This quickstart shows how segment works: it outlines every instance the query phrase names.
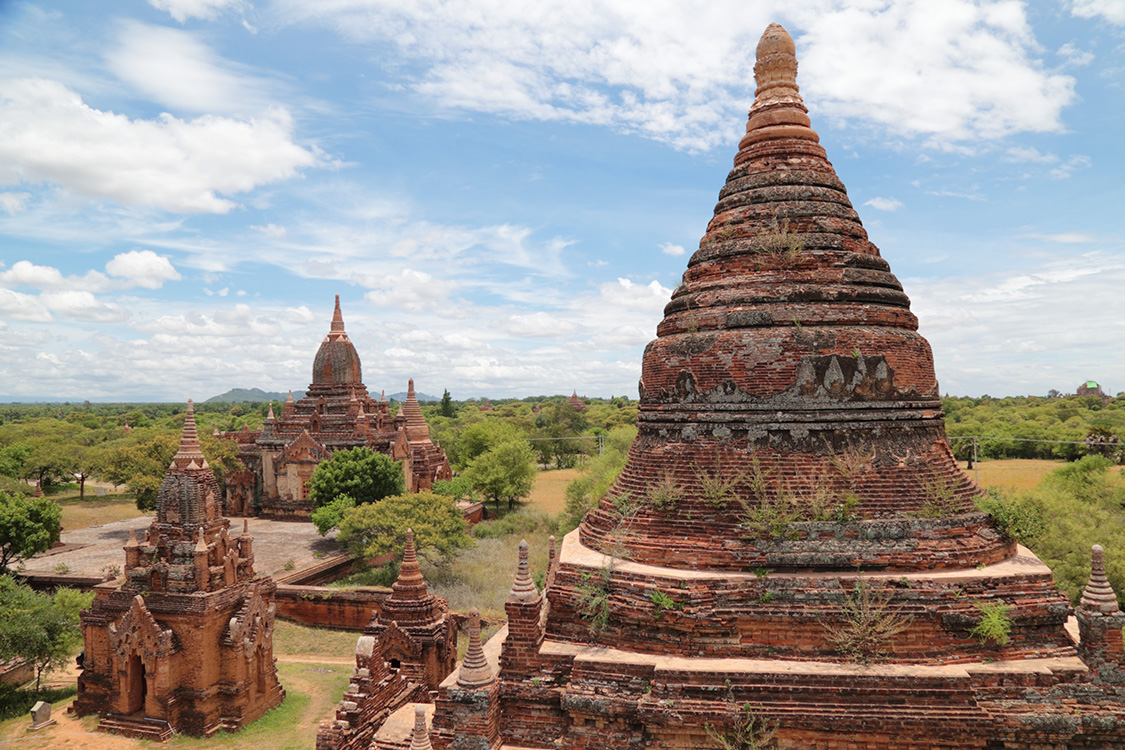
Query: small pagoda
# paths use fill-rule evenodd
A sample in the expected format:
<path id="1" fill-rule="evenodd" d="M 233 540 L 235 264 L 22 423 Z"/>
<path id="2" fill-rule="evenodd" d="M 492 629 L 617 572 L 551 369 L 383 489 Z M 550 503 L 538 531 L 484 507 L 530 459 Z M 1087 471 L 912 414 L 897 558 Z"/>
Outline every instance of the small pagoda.
<path id="1" fill-rule="evenodd" d="M 125 550 L 124 581 L 96 585 L 92 607 L 80 615 L 85 647 L 73 710 L 79 714 L 101 713 L 98 730 L 164 741 L 174 732 L 208 737 L 220 729 L 235 731 L 281 703 L 285 694 L 278 680 L 272 646 L 275 584 L 268 576 L 254 574 L 253 540 L 244 521 L 241 535 L 232 537 L 229 520 L 221 515 L 218 484 L 199 446 L 193 404 L 189 399 L 180 444 L 158 492 L 157 513 L 142 542 L 131 532 Z"/>
<path id="2" fill-rule="evenodd" d="M 434 748 L 644 748 L 771 747 L 789 750 L 1030 750 L 1125 747 L 1124 617 L 1104 576 L 1103 550 L 1094 549 L 1091 582 L 1077 609 L 1056 589 L 1050 569 L 975 507 L 982 490 L 959 471 L 946 439 L 932 356 L 901 285 L 865 231 L 811 124 L 797 86 L 795 44 L 783 27 L 770 24 L 757 47 L 757 88 L 746 131 L 708 228 L 643 358 L 637 437 L 617 482 L 552 557 L 543 593 L 530 583 L 525 552 L 507 605 L 508 623 L 475 660 L 442 684 L 430 735 Z"/>

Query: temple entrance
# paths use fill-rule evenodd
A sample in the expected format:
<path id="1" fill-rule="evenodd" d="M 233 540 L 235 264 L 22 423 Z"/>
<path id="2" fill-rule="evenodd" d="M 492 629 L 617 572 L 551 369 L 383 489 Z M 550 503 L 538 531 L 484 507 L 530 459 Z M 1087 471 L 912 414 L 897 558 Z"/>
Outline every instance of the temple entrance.
<path id="1" fill-rule="evenodd" d="M 127 715 L 144 711 L 147 688 L 147 680 L 145 676 L 145 668 L 141 657 L 137 654 L 133 654 L 128 661 L 126 683 L 126 691 L 123 697 L 124 708 L 123 713 Z"/>

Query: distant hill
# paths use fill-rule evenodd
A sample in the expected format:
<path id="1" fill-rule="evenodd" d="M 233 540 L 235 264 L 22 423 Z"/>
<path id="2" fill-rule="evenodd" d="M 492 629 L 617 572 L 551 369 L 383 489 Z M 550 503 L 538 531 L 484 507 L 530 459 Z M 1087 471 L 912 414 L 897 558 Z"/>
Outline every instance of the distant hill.
<path id="1" fill-rule="evenodd" d="M 289 393 L 266 392 L 258 388 L 245 389 L 235 388 L 227 392 L 207 399 L 204 403 L 258 402 L 275 401 L 285 401 Z M 293 398 L 297 400 L 305 396 L 304 391 L 293 391 Z"/>
<path id="2" fill-rule="evenodd" d="M 440 401 L 440 397 L 434 396 L 415 391 L 415 395 L 417 400 L 421 402 L 428 401 Z M 404 402 L 407 396 L 407 392 L 397 392 L 387 396 L 388 400 L 392 400 L 400 402 Z"/>

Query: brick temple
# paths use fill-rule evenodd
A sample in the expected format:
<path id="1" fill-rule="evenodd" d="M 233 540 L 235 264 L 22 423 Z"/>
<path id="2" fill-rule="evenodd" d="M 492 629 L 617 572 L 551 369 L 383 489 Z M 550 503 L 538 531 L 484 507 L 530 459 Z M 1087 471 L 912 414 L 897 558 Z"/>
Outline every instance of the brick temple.
<path id="1" fill-rule="evenodd" d="M 1125 679 L 1120 612 L 1096 548 L 1090 584 L 1077 609 L 1055 588 L 1050 569 L 975 508 L 982 490 L 959 472 L 946 440 L 932 356 L 900 284 L 869 239 L 811 124 L 797 87 L 795 45 L 782 26 L 769 26 L 757 48 L 756 94 L 744 137 L 706 232 L 643 359 L 638 434 L 619 480 L 552 557 L 542 594 L 527 575 L 525 552 L 507 605 L 508 625 L 441 684 L 429 738 L 435 748 L 695 748 L 727 746 L 822 750 L 1048 750 L 1125 747 Z"/>
<path id="2" fill-rule="evenodd" d="M 402 564 L 391 594 L 357 640 L 355 653 L 356 669 L 332 720 L 320 723 L 315 750 L 387 750 L 406 746 L 398 744 L 404 738 L 401 730 L 408 726 L 394 720 L 395 714 L 413 719 L 415 710 L 433 702 L 439 686 L 453 670 L 456 662 L 457 626 L 446 601 L 428 591 L 415 551 L 412 532 L 408 530 Z"/>
<path id="3" fill-rule="evenodd" d="M 109 582 L 96 586 L 92 607 L 81 614 L 84 649 L 73 710 L 79 714 L 101 713 L 98 730 L 157 740 L 167 739 L 173 732 L 208 736 L 221 729 L 236 731 L 282 702 L 285 693 L 278 681 L 272 647 L 275 583 L 267 576 L 254 574 L 253 541 L 245 526 L 237 538 L 230 535 L 230 521 L 221 515 L 218 484 L 200 449 L 192 404 L 189 400 L 180 444 L 158 492 L 157 513 L 142 543 L 131 531 L 125 550 L 124 583 Z"/>
<path id="4" fill-rule="evenodd" d="M 397 414 L 392 415 L 385 397 L 372 398 L 363 382 L 360 358 L 345 330 L 338 294 L 331 325 L 314 358 L 312 380 L 304 397 L 294 402 L 291 393 L 278 418 L 271 408 L 261 430 L 218 433 L 237 443 L 246 470 L 228 475 L 226 505 L 228 515 L 258 515 L 279 520 L 308 520 L 314 507 L 307 497 L 307 483 L 319 462 L 330 457 L 333 451 L 365 446 L 402 462 L 407 492 L 428 491 L 435 480 L 452 478 L 451 468 L 443 450 L 430 439 L 429 430 L 415 395 L 413 379 L 409 380 L 407 397 Z"/>

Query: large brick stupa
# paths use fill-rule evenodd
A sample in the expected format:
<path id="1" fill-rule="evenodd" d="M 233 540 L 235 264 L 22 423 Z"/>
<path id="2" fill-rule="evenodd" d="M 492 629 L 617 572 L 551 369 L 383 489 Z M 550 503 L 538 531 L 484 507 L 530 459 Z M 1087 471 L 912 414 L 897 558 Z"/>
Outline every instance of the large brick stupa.
<path id="1" fill-rule="evenodd" d="M 813 129 L 798 90 L 794 42 L 781 26 L 770 25 L 757 48 L 756 96 L 740 147 L 712 220 L 644 356 L 638 434 L 618 483 L 561 546 L 540 596 L 522 569 L 508 603 L 509 626 L 488 644 L 487 680 L 452 675 L 442 687 L 434 720 L 434 747 L 637 748 L 768 747 L 810 750 L 1125 748 L 1125 674 L 1122 670 L 1122 615 L 1101 571 L 1098 549 L 1088 594 L 1075 610 L 1055 587 L 1050 570 L 975 507 L 982 491 L 959 471 L 946 440 L 932 355 L 901 286 L 867 235 Z"/>

